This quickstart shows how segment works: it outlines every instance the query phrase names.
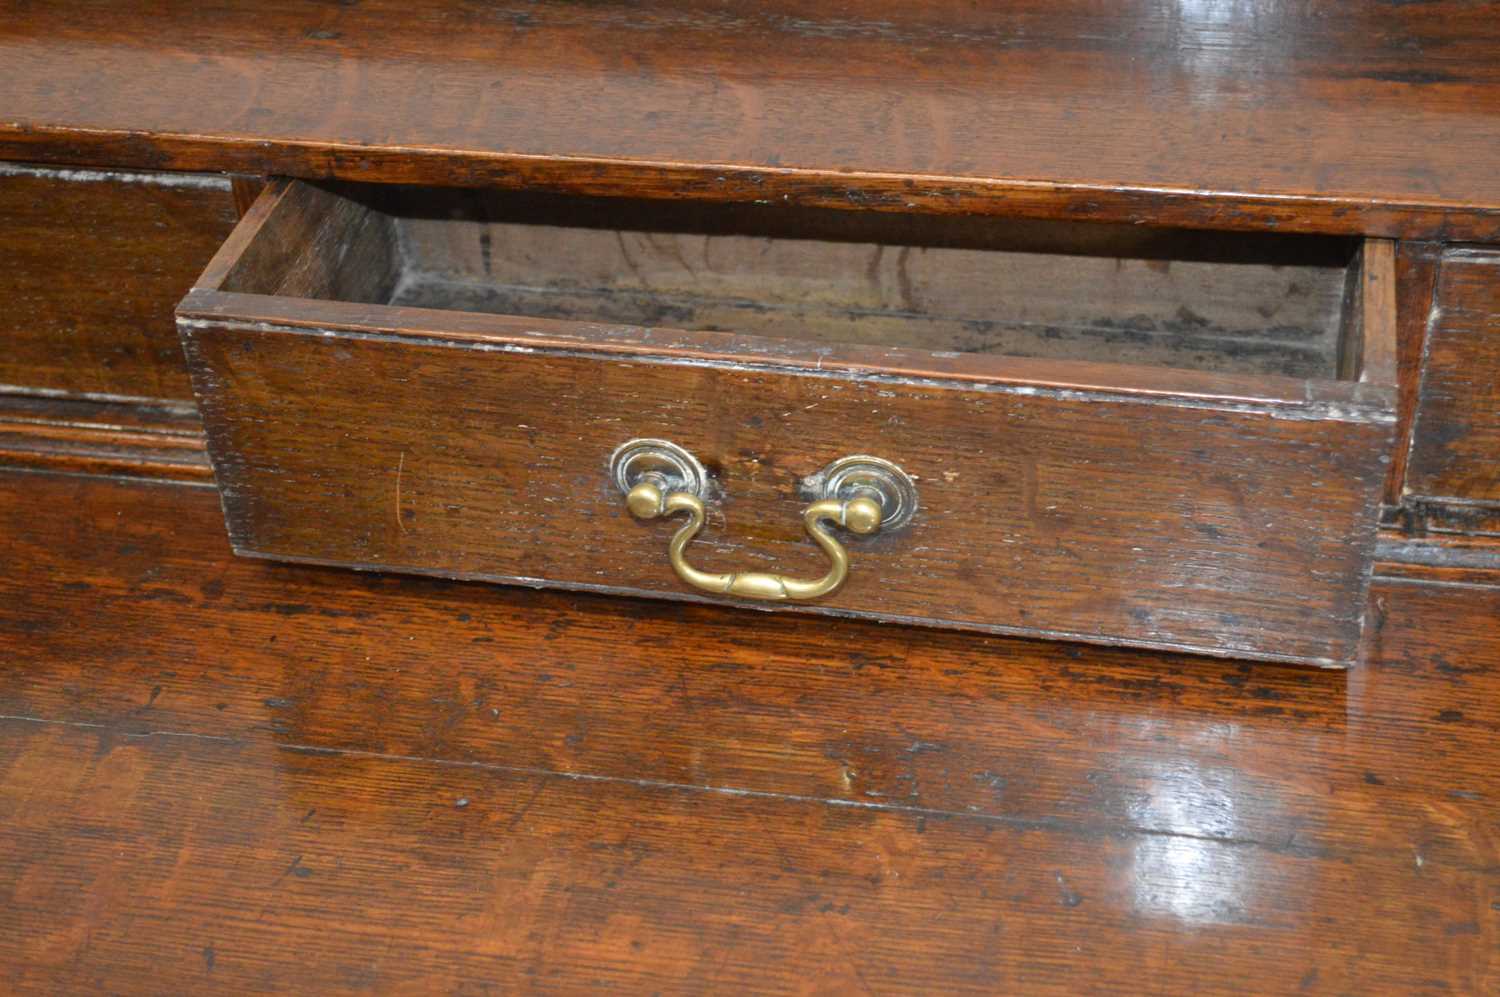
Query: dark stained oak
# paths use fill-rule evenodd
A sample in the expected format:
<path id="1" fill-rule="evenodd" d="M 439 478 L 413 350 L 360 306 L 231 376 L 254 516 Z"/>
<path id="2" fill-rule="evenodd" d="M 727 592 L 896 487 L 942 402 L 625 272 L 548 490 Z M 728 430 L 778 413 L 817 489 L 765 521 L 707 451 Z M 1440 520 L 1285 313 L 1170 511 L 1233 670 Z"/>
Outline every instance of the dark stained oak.
<path id="1" fill-rule="evenodd" d="M 1500 18 L 1488 3 L 919 2 L 413 2 L 79 3 L 0 6 L 0 194 L 0 523 L 0 975 L 5 993 L 1500 993 L 1500 584 L 1495 251 L 1453 245 L 1500 242 Z M 1325 329 L 1342 381 L 1196 371 L 842 346 L 823 350 L 732 336 L 393 308 L 422 231 L 356 211 L 252 245 L 271 175 L 637 199 L 678 218 L 711 201 L 749 218 L 770 204 L 819 209 L 837 232 L 1020 219 L 1053 231 L 1203 229 L 1202 247 L 1235 230 L 1365 237 L 1338 329 Z M 950 404 L 1000 382 L 1029 459 L 989 480 L 1040 540 L 1003 580 L 1017 608 L 1126 606 L 1063 561 L 1121 509 L 1108 490 L 1151 464 L 1123 442 L 1154 439 L 1158 457 L 1195 440 L 1193 502 L 1221 509 L 1210 523 L 1136 490 L 1137 518 L 1213 527 L 1220 536 L 1162 535 L 1162 559 L 1126 580 L 1202 585 L 1236 542 L 1263 582 L 1219 606 L 1229 631 L 1258 598 L 1288 610 L 1254 647 L 1299 658 L 1330 632 L 1357 667 L 1339 672 L 702 605 L 515 588 L 236 558 L 221 509 L 271 536 L 286 516 L 227 476 L 222 509 L 166 313 L 239 214 L 246 216 L 185 307 L 187 337 L 252 404 L 214 429 L 219 450 L 257 452 L 327 513 L 298 543 L 371 524 L 332 560 L 454 564 L 512 529 L 554 539 L 498 500 L 484 442 L 520 401 L 600 389 L 541 440 L 515 435 L 505 457 L 630 540 L 613 555 L 584 530 L 585 561 L 667 586 L 666 525 L 629 522 L 595 466 L 558 470 L 556 440 L 602 460 L 609 391 L 676 427 L 738 488 L 700 557 L 814 568 L 789 506 L 795 478 L 842 451 L 787 442 L 816 436 L 819 398 L 780 389 L 807 366 L 868 408 L 916 419 L 926 495 L 978 494 L 935 473 L 989 445 L 984 422 Z M 468 276 L 507 230 L 488 218 L 447 247 Z M 902 260 L 851 276 L 914 301 L 928 288 Z M 1253 525 L 1259 494 L 1295 525 L 1341 509 L 1342 535 Z M 703 417 L 754 400 L 805 404 L 750 428 Z M 1046 500 L 1061 479 L 1097 517 L 1059 521 Z M 497 348 L 530 379 L 453 363 Z M 900 561 L 880 538 L 853 550 L 855 570 Z M 941 556 L 985 565 L 970 533 Z M 888 426 L 842 437 L 882 445 L 907 438 Z M 1179 588 L 1142 630 L 1188 608 Z M 445 450 L 413 461 L 438 426 Z M 292 412 L 306 433 L 258 420 Z M 1326 582 L 1349 599 L 1306 599 Z"/>
<path id="2" fill-rule="evenodd" d="M 765 607 L 1340 666 L 1356 661 L 1394 413 L 1393 246 L 1371 239 L 1349 273 L 1358 319 L 1346 335 L 1346 381 L 1110 363 L 1105 340 L 1086 362 L 801 340 L 386 305 L 412 240 L 390 237 L 399 220 L 335 192 L 295 181 L 271 186 L 179 308 L 179 323 L 236 552 L 359 568 L 719 601 L 681 583 L 666 561 L 666 524 L 634 522 L 608 472 L 609 454 L 632 438 L 670 439 L 699 457 L 714 479 L 711 524 L 691 559 L 711 571 L 775 571 L 816 579 L 822 556 L 802 532 L 800 484 L 839 457 L 864 452 L 897 463 L 918 481 L 918 512 L 906 529 L 850 543 L 855 566 L 845 586 L 812 603 L 761 603 Z M 664 325 L 688 311 L 663 291 Z M 918 325 L 910 295 L 899 325 Z M 758 239 L 753 256 L 770 256 L 774 243 Z M 994 304 L 998 323 L 1015 302 Z"/>
<path id="3" fill-rule="evenodd" d="M 479 186 L 500 185 L 644 196 L 797 201 L 843 207 L 1090 217 L 1223 228 L 1260 228 L 1487 241 L 1500 238 L 1500 173 L 1488 168 L 1500 140 L 1500 22 L 1488 4 L 1463 2 L 1310 4 L 1289 0 L 1249 4 L 1029 0 L 999 5 L 889 0 L 846 8 L 815 1 L 626 4 L 397 2 L 125 5 L 97 2 L 9 5 L 0 27 L 0 154 L 11 159 Z"/>
<path id="4" fill-rule="evenodd" d="M 1500 241 L 1500 174 L 1485 167 L 1500 144 L 1500 22 L 1489 4 L 1464 2 L 1224 5 L 1137 0 L 1111 6 L 1076 1 L 972 6 L 887 0 L 851 12 L 812 0 L 716 4 L 418 3 L 155 5 L 10 3 L 0 23 L 0 158 L 74 167 L 232 173 L 233 204 L 243 211 L 265 174 L 705 201 L 800 204 L 878 212 L 1005 216 L 1402 237 L 1398 329 L 1402 411 L 1385 494 L 1391 526 L 1422 520 L 1443 434 L 1417 441 L 1415 499 L 1402 506 L 1426 305 L 1441 244 Z M 36 216 L 37 199 L 14 182 L 0 199 L 10 229 L 0 262 L 21 258 L 0 280 L 16 303 L 0 384 L 185 398 L 174 354 L 134 311 L 158 306 L 175 276 L 136 294 L 140 254 L 98 254 L 97 235 L 121 225 L 121 207 L 57 202 L 58 211 Z M 215 226 L 188 226 L 197 209 L 157 205 L 142 213 L 187 243 Z M 1495 532 L 1493 513 L 1438 509 L 1433 528 Z M 96 223 L 57 228 L 59 214 Z"/>
<path id="5" fill-rule="evenodd" d="M 171 320 L 172 309 L 231 230 L 236 217 L 228 181 L 220 177 L 106 170 L 61 170 L 0 164 L 0 384 L 69 393 L 189 400 L 193 397 Z M 7 100 L 0 96 L 0 116 Z"/>
<path id="6" fill-rule="evenodd" d="M 1417 498 L 1480 505 L 1472 512 L 1492 523 L 1500 522 L 1500 348 L 1500 250 L 1452 249 L 1442 258 L 1427 335 L 1406 480 L 1406 493 Z M 1493 524 L 1487 532 L 1500 532 Z"/>
<path id="7" fill-rule="evenodd" d="M 1471 535 L 1468 531 L 1479 524 L 1472 522 L 1451 523 L 1434 515 L 1432 509 L 1419 508 L 1412 531 L 1383 530 L 1377 548 L 1377 576 L 1450 584 L 1455 583 L 1500 586 L 1500 537 L 1494 527 Z"/>
<path id="8" fill-rule="evenodd" d="M 1395 264 L 1395 331 L 1398 396 L 1398 423 L 1386 485 L 1385 502 L 1390 509 L 1399 509 L 1402 503 L 1412 436 L 1412 427 L 1417 414 L 1423 354 L 1443 248 L 1441 244 L 1420 242 L 1398 243 Z"/>
<path id="9" fill-rule="evenodd" d="M 921 480 L 922 513 L 906 531 L 850 544 L 855 567 L 844 589 L 814 604 L 775 604 L 775 608 L 862 613 L 955 625 L 1195 648 L 1218 654 L 1279 655 L 1346 665 L 1356 654 L 1390 424 L 1205 406 L 1025 395 L 798 375 L 540 353 L 511 357 L 394 340 L 238 331 L 207 324 L 188 342 L 232 541 L 242 553 L 361 567 L 698 598 L 670 572 L 665 549 L 673 527 L 633 522 L 607 475 L 609 453 L 632 437 L 670 438 L 709 462 L 726 496 L 693 560 L 717 572 L 759 568 L 817 577 L 820 555 L 801 533 L 797 483 L 845 453 L 868 452 L 895 461 Z M 376 405 L 368 386 L 385 385 Z"/>
<path id="10" fill-rule="evenodd" d="M 46 395 L 0 392 L 0 465 L 18 468 L 177 481 L 212 488 L 214 484 L 197 410 L 191 403 L 153 402 L 105 402 Z"/>
<path id="11" fill-rule="evenodd" d="M 819 992 L 1492 992 L 1500 910 L 1496 732 L 1500 725 L 1500 589 L 1376 582 L 1367 666 L 1339 673 L 737 612 L 253 562 L 228 554 L 214 496 L 203 491 L 74 476 L 0 475 L 0 655 L 0 967 L 14 992 L 609 990 Z"/>

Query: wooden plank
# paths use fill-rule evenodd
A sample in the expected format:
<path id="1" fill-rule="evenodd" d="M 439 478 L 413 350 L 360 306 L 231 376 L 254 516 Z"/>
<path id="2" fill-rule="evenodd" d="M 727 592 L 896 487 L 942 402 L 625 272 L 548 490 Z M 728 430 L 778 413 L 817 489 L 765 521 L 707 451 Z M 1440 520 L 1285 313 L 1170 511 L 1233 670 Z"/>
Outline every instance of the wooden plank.
<path id="1" fill-rule="evenodd" d="M 1354 263 L 1344 274 L 1342 299 L 1339 311 L 1339 330 L 1336 375 L 1340 380 L 1358 380 L 1360 375 L 1365 344 L 1365 316 L 1362 272 L 1364 268 L 1365 254 L 1362 246 Z"/>
<path id="2" fill-rule="evenodd" d="M 1428 328 L 1418 402 L 1407 466 L 1406 496 L 1419 499 L 1453 499 L 1462 503 L 1500 504 L 1500 380 L 1494 373 L 1500 366 L 1500 252 L 1454 248 L 1443 257 Z"/>
<path id="3" fill-rule="evenodd" d="M 235 213 L 227 181 L 213 177 L 69 169 L 59 170 L 0 164 L 0 302 L 0 340 L 0 384 L 66 392 L 190 400 L 191 391 L 171 321 L 172 309 L 234 225 Z"/>
<path id="4" fill-rule="evenodd" d="M 263 231 L 263 237 L 251 245 L 237 239 L 226 241 L 200 281 L 214 281 L 217 287 L 225 259 L 232 262 L 222 277 L 222 288 L 235 292 L 254 288 L 264 293 L 294 298 L 327 298 L 352 302 L 387 303 L 400 276 L 401 264 L 394 226 L 390 218 L 310 184 L 277 185 L 266 198 L 268 206 L 284 205 L 281 216 L 289 221 Z M 261 231 L 255 217 L 244 228 L 250 232 Z"/>
<path id="5" fill-rule="evenodd" d="M 1405 532 L 1408 536 L 1420 538 L 1428 534 L 1458 534 L 1476 538 L 1485 536 L 1500 537 L 1500 506 L 1492 502 L 1468 501 L 1449 498 L 1431 500 L 1408 497 L 1393 525 Z"/>
<path id="6" fill-rule="evenodd" d="M 1032 386 L 1061 391 L 1092 391 L 1135 398 L 1221 404 L 1282 413 L 1293 419 L 1313 412 L 1356 421 L 1386 421 L 1394 408 L 1395 390 L 1390 386 L 1257 374 L 1231 373 L 1093 361 L 1047 359 L 837 343 L 823 344 L 729 333 L 615 325 L 397 306 L 368 306 L 351 303 L 194 289 L 178 304 L 178 330 L 206 323 L 232 324 L 254 315 L 254 321 L 288 330 L 337 330 L 358 337 L 386 335 L 393 328 L 412 340 L 460 343 L 477 350 L 544 349 L 621 360 L 645 356 L 688 362 L 731 362 L 747 368 L 786 368 L 847 377 L 878 376 L 928 383 Z"/>
<path id="7" fill-rule="evenodd" d="M 20 666 L 0 671 L 0 966 L 16 992 L 293 989 L 654 989 L 1139 992 L 1142 978 L 1173 992 L 1487 992 L 1495 988 L 1497 869 L 1494 731 L 1500 723 L 1500 593 L 1464 587 L 1377 583 L 1368 668 L 1330 673 L 884 627 L 852 621 L 804 621 L 236 560 L 223 548 L 216 502 L 207 492 L 40 475 L 0 476 L 0 650 Z"/>
<path id="8" fill-rule="evenodd" d="M 18 882 L 24 905 L 6 905 L 0 955 L 18 992 L 84 989 L 293 989 L 335 993 L 363 989 L 688 991 L 702 988 L 765 992 L 1077 992 L 1127 992 L 1146 977 L 1166 991 L 1227 992 L 1246 987 L 1294 990 L 1303 980 L 1415 990 L 1436 978 L 1482 989 L 1493 980 L 1480 948 L 1494 938 L 1475 876 L 1438 869 L 1372 881 L 1366 870 L 1296 855 L 1261 854 L 1224 842 L 1030 830 L 958 815 L 944 818 L 617 782 L 593 784 L 565 778 L 169 738 L 101 745 L 93 730 L 33 728 L 0 721 L 9 750 L 0 797 L 0 878 Z M 1216 944 L 1193 943 L 1182 922 L 1214 936 Z M 1026 945 L 998 942 L 1024 924 Z M 1417 947 L 1444 954 L 1413 960 Z"/>
<path id="9" fill-rule="evenodd" d="M 500 344 L 212 321 L 186 316 L 182 324 L 234 545 L 240 552 L 348 565 L 688 598 L 664 561 L 667 528 L 632 521 L 604 473 L 610 452 L 631 437 L 672 438 L 710 466 L 730 500 L 714 516 L 698 559 L 715 567 L 777 564 L 790 573 L 817 571 L 818 554 L 801 534 L 797 481 L 849 452 L 868 452 L 894 460 L 919 480 L 922 513 L 906 532 L 855 544 L 856 569 L 845 589 L 813 608 L 981 628 L 1344 663 L 1355 655 L 1391 415 L 1328 404 L 1246 406 L 1063 391 L 1038 386 L 924 381 L 785 366 L 745 367 L 736 357 L 698 362 L 640 352 L 624 362 L 526 343 L 511 350 Z"/>
<path id="10" fill-rule="evenodd" d="M 1349 267 L 1345 276 L 1337 368 L 1338 378 L 1393 386 L 1397 384 L 1397 359 L 1395 241 L 1369 238 L 1362 243 L 1355 261 Z"/>
<path id="11" fill-rule="evenodd" d="M 237 175 L 230 177 L 231 189 L 237 213 L 242 217 L 264 190 L 266 181 L 262 177 L 254 176 Z"/>
<path id="12" fill-rule="evenodd" d="M 0 91 L 8 95 L 0 152 L 8 158 L 437 184 L 536 188 L 668 198 L 787 200 L 857 208 L 1095 218 L 1177 225 L 1500 241 L 1500 175 L 1480 168 L 1500 145 L 1500 80 L 1494 67 L 1500 29 L 1486 4 L 1341 5 L 1333 12 L 1285 0 L 1205 11 L 1141 0 L 1104 6 L 1078 1 L 935 8 L 905 0 L 864 4 L 855 15 L 809 0 L 638 8 L 553 2 L 486 5 L 483 14 L 437 2 L 372 1 L 330 9 L 285 1 L 213 7 L 179 2 L 149 11 L 101 2 L 30 6 L 0 26 Z"/>

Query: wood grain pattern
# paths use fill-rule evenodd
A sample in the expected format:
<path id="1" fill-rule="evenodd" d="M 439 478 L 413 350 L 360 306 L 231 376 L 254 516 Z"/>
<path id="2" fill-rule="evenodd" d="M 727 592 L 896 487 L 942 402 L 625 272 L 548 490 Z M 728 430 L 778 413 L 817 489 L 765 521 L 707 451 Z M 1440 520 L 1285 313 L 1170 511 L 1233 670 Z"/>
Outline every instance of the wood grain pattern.
<path id="1" fill-rule="evenodd" d="M 1350 375 L 1371 383 L 1397 385 L 1399 375 L 1398 292 L 1396 261 L 1397 244 L 1391 240 L 1372 239 L 1362 242 L 1360 264 L 1354 271 L 1360 280 L 1360 322 L 1353 336 L 1345 336 L 1359 343 L 1359 362 L 1351 366 Z"/>
<path id="2" fill-rule="evenodd" d="M 292 990 L 917 992 L 1486 993 L 1497 988 L 1500 888 L 1494 734 L 1500 722 L 1500 591 L 1376 582 L 1366 667 L 1339 673 L 828 621 L 270 564 L 229 556 L 215 497 L 197 490 L 0 473 L 0 650 L 13 664 L 0 674 L 0 968 L 14 993 Z"/>
<path id="3" fill-rule="evenodd" d="M 801 534 L 799 482 L 839 456 L 864 451 L 896 461 L 919 481 L 921 512 L 906 532 L 856 544 L 854 577 L 839 593 L 804 609 L 998 630 L 1347 665 L 1357 652 L 1394 395 L 1389 385 L 1202 374 L 1198 372 L 839 346 L 277 297 L 289 271 L 338 280 L 337 253 L 358 251 L 321 233 L 358 224 L 346 201 L 302 184 L 277 184 L 251 213 L 179 314 L 234 546 L 246 554 L 461 577 L 692 598 L 663 562 L 668 530 L 630 520 L 604 469 L 611 452 L 632 437 L 670 438 L 703 459 L 724 493 L 696 560 L 711 570 L 772 570 L 817 575 L 819 555 Z M 1394 334 L 1368 309 L 1372 334 Z M 1229 397 L 1203 395 L 1214 384 Z"/>
<path id="4" fill-rule="evenodd" d="M 1443 257 L 1427 333 L 1418 404 L 1408 461 L 1405 493 L 1414 498 L 1430 500 L 1454 499 L 1459 504 L 1500 505 L 1500 379 L 1495 372 L 1500 369 L 1500 252 L 1470 249 L 1452 249 Z"/>
<path id="5" fill-rule="evenodd" d="M 0 338 L 0 384 L 80 393 L 190 400 L 191 391 L 172 324 L 172 309 L 231 230 L 236 219 L 228 182 L 220 178 L 111 171 L 37 169 L 0 163 L 0 302 Z"/>
<path id="6" fill-rule="evenodd" d="M 9 95 L 0 128 L 0 154 L 10 158 L 420 183 L 518 187 L 720 200 L 794 200 L 840 207 L 1100 218 L 1161 224 L 1480 240 L 1500 240 L 1500 175 L 1482 168 L 1500 144 L 1499 26 L 1484 3 L 1310 5 L 1284 0 L 1249 5 L 1058 1 L 981 5 L 883 0 L 850 12 L 816 0 L 716 4 L 511 3 L 477 5 L 379 0 L 323 7 L 297 3 L 122 5 L 98 1 L 13 7 L 0 29 L 0 91 Z"/>
<path id="7" fill-rule="evenodd" d="M 903 382 L 665 363 L 643 356 L 627 364 L 546 351 L 510 354 L 325 332 L 308 335 L 203 323 L 184 330 L 233 541 L 241 552 L 367 567 L 687 596 L 665 564 L 666 530 L 632 522 L 604 472 L 610 452 L 632 437 L 670 438 L 705 460 L 728 497 L 696 558 L 711 570 L 766 569 L 816 575 L 817 553 L 800 534 L 798 482 L 841 455 L 866 451 L 894 460 L 919 479 L 923 512 L 906 532 L 855 544 L 856 571 L 846 587 L 817 608 L 969 625 L 1195 647 L 1218 653 L 1281 653 L 1343 664 L 1354 654 L 1391 422 L 1336 420 L 1316 411 L 1284 420 L 1269 412 Z"/>
<path id="8" fill-rule="evenodd" d="M 1345 273 L 1343 305 L 1340 314 L 1336 372 L 1340 379 L 1390 385 L 1398 384 L 1396 308 L 1397 287 L 1395 262 L 1396 244 L 1392 240 L 1371 239 L 1362 241 L 1355 260 Z M 1315 376 L 1328 376 L 1326 372 Z"/>

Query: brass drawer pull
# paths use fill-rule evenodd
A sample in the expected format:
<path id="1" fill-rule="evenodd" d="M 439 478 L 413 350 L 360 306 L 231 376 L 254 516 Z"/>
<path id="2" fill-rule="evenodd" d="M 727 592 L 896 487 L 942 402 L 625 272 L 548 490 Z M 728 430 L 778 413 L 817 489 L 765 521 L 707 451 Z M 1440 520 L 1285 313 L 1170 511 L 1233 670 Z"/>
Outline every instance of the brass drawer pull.
<path id="1" fill-rule="evenodd" d="M 841 586 L 848 574 L 849 560 L 847 549 L 824 528 L 823 521 L 833 521 L 857 534 L 868 534 L 879 530 L 881 510 L 877 502 L 867 497 L 844 500 L 820 500 L 807 507 L 804 517 L 806 532 L 826 553 L 830 561 L 829 571 L 819 579 L 810 580 L 763 572 L 713 573 L 701 571 L 687 562 L 685 548 L 704 524 L 705 508 L 702 500 L 687 492 L 674 492 L 665 495 L 651 482 L 641 482 L 628 493 L 627 506 L 636 517 L 647 519 L 686 511 L 689 520 L 674 534 L 669 546 L 669 558 L 676 573 L 684 581 L 702 590 L 761 600 L 809 600 L 828 594 Z"/>
<path id="2" fill-rule="evenodd" d="M 831 566 L 821 578 L 805 579 L 764 572 L 711 573 L 699 570 L 687 562 L 686 547 L 704 526 L 707 475 L 688 451 L 662 440 L 633 440 L 616 451 L 612 464 L 613 476 L 626 495 L 626 505 L 633 515 L 644 520 L 684 513 L 688 517 L 669 542 L 669 559 L 679 578 L 700 590 L 759 600 L 812 600 L 833 592 L 843 584 L 849 572 L 849 553 L 825 524 L 833 523 L 861 536 L 906 525 L 916 508 L 916 493 L 912 481 L 898 466 L 877 458 L 859 456 L 842 458 L 802 483 L 816 497 L 802 515 L 807 535 L 826 553 Z"/>

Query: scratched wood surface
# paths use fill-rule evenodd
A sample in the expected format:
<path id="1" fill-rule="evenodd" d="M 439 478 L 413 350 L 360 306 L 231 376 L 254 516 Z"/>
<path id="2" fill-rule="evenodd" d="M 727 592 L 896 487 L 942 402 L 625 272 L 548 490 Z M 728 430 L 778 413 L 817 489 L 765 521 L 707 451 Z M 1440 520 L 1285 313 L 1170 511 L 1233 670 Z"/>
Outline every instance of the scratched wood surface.
<path id="1" fill-rule="evenodd" d="M 0 163 L 0 345 L 0 384 L 68 392 L 188 400 L 193 397 L 171 321 L 172 309 L 231 230 L 236 219 L 228 180 L 217 177 L 144 173 L 35 169 Z"/>
<path id="2" fill-rule="evenodd" d="M 519 991 L 1490 993 L 1500 986 L 1500 758 L 1500 590 L 1377 582 L 1367 667 L 1339 673 L 630 601 L 270 564 L 229 555 L 215 496 L 204 490 L 48 475 L 0 473 L 0 794 L 0 967 L 12 992 Z"/>
<path id="3" fill-rule="evenodd" d="M 1500 22 L 1489 4 L 1465 2 L 1309 4 L 1287 0 L 1251 4 L 1032 0 L 998 5 L 879 0 L 848 9 L 817 0 L 656 4 L 533 2 L 454 4 L 439 0 L 135 5 L 81 0 L 66 4 L 10 3 L 0 21 L 0 157 L 471 185 L 549 186 L 570 191 L 739 200 L 797 199 L 837 206 L 1100 217 L 1158 223 L 1489 240 L 1500 238 L 1500 172 L 1486 168 L 1500 142 Z"/>

